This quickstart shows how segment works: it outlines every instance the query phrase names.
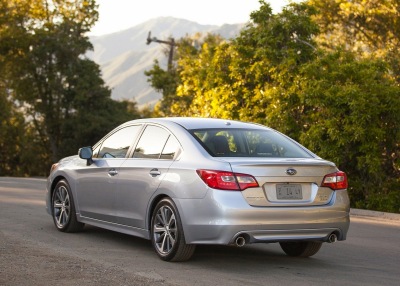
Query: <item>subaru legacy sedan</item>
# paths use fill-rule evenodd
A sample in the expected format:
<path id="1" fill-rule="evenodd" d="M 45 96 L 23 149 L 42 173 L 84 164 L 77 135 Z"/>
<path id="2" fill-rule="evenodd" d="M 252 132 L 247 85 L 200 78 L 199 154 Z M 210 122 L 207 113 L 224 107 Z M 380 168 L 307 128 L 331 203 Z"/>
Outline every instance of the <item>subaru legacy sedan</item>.
<path id="1" fill-rule="evenodd" d="M 308 257 L 317 253 L 323 244 L 345 240 L 349 226 L 349 203 L 346 174 L 338 169 L 334 163 L 322 159 L 292 139 L 270 128 L 261 125 L 230 120 L 199 118 L 160 118 L 129 121 L 117 127 L 92 147 L 82 147 L 77 155 L 65 158 L 52 166 L 47 184 L 46 207 L 58 230 L 64 232 L 78 232 L 87 224 L 136 236 L 150 240 L 158 256 L 165 261 L 186 261 L 193 255 L 196 245 L 203 244 L 231 245 L 239 247 L 254 243 L 279 243 L 283 251 L 290 256 Z"/>

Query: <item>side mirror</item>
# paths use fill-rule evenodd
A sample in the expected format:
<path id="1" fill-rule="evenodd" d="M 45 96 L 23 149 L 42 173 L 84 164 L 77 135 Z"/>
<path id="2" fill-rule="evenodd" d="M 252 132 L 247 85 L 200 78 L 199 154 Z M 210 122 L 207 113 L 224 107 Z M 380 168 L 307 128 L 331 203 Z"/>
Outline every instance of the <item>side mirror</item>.
<path id="1" fill-rule="evenodd" d="M 83 147 L 79 149 L 78 154 L 81 159 L 86 159 L 87 161 L 87 166 L 90 166 L 93 162 L 92 158 L 93 154 L 92 148 L 90 146 L 88 147 Z"/>

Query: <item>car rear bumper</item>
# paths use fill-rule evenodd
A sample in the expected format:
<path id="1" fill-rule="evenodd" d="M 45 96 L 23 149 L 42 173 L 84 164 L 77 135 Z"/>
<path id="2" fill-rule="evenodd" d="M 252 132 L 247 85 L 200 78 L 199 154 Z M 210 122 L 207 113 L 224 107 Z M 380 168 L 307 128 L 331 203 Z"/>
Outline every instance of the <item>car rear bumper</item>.
<path id="1" fill-rule="evenodd" d="M 187 244 L 233 244 L 237 237 L 243 236 L 247 243 L 273 242 L 302 240 L 323 241 L 328 241 L 328 237 L 333 233 L 337 236 L 337 240 L 345 240 L 350 223 L 349 212 L 349 200 L 346 190 L 336 191 L 330 203 L 324 206 L 298 207 L 251 207 L 244 199 L 240 192 L 221 191 L 210 189 L 204 199 L 174 199 L 180 212 Z"/>

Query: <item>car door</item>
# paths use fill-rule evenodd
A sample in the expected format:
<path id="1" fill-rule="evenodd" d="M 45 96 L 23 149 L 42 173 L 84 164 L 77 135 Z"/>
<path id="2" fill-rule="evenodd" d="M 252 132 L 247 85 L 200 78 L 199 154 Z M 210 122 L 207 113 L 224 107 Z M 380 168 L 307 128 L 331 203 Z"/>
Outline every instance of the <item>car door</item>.
<path id="1" fill-rule="evenodd" d="M 174 155 L 179 150 L 180 145 L 174 136 L 168 131 L 160 126 L 148 125 L 141 136 L 136 146 L 132 157 L 123 162 L 120 169 L 119 178 L 119 184 L 117 201 L 118 215 L 118 223 L 120 224 L 143 229 L 145 228 L 146 212 L 149 201 L 163 179 L 173 161 Z"/>
<path id="2" fill-rule="evenodd" d="M 103 221 L 117 223 L 116 208 L 116 196 L 120 167 L 125 160 L 129 149 L 137 137 L 142 127 L 141 125 L 133 125 L 119 129 L 103 140 L 94 151 L 93 164 L 79 170 L 79 178 L 77 184 L 77 198 L 80 209 L 80 214 L 85 217 Z"/>

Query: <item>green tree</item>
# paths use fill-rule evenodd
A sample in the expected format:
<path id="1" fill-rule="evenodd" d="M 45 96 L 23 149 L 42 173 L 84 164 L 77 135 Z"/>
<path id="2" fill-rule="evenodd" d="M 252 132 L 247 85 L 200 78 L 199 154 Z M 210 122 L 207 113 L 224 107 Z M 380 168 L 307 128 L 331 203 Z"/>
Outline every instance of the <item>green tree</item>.
<path id="1" fill-rule="evenodd" d="M 155 60 L 151 70 L 145 71 L 145 75 L 148 77 L 148 81 L 155 90 L 162 93 L 162 100 L 155 106 L 154 115 L 157 116 L 175 116 L 182 115 L 182 112 L 188 108 L 191 102 L 192 98 L 187 96 L 186 97 L 182 97 L 177 94 L 177 88 L 180 83 L 181 85 L 181 78 L 180 73 L 182 69 L 180 64 L 176 62 L 183 60 L 189 62 L 196 58 L 200 51 L 195 47 L 201 40 L 202 35 L 198 33 L 191 37 L 187 36 L 180 39 L 176 42 L 173 63 L 169 68 L 163 69 L 160 65 L 159 61 Z"/>
<path id="2" fill-rule="evenodd" d="M 302 65 L 314 59 L 316 55 L 316 45 L 314 38 L 319 32 L 318 26 L 310 19 L 315 13 L 314 8 L 302 3 L 298 4 L 294 3 L 287 6 L 278 15 L 273 15 L 268 4 L 262 3 L 260 10 L 251 13 L 252 22 L 235 41 L 239 55 L 236 59 L 244 59 L 239 65 L 241 72 L 240 80 L 246 82 L 248 98 L 242 110 L 240 119 L 256 121 L 276 128 L 294 138 L 298 140 L 301 130 L 301 118 L 304 110 L 299 101 L 298 94 L 292 90 L 295 77 Z"/>
<path id="3" fill-rule="evenodd" d="M 89 145 L 94 143 L 114 126 L 128 119 L 137 118 L 139 115 L 135 107 L 132 112 L 128 112 L 128 103 L 114 102 L 110 97 L 110 91 L 101 78 L 99 66 L 92 61 L 86 58 L 85 53 L 93 47 L 86 34 L 97 20 L 97 6 L 95 0 L 53 1 L 0 0 L 0 35 L 2 40 L 0 44 L 0 70 L 7 76 L 6 87 L 15 102 L 19 103 L 25 112 L 25 117 L 35 129 L 31 134 L 36 136 L 44 147 L 44 152 L 50 153 L 49 160 L 53 162 L 64 156 L 76 153 L 79 144 Z"/>
<path id="4" fill-rule="evenodd" d="M 22 114 L 18 112 L 12 102 L 8 98 L 7 93 L 0 81 L 0 176 L 8 174 L 13 175 L 20 173 L 20 152 L 25 147 L 21 144 L 24 133 L 25 123 Z"/>
<path id="5" fill-rule="evenodd" d="M 179 79 L 175 67 L 170 68 L 170 70 L 164 70 L 160 65 L 159 61 L 155 59 L 153 66 L 151 70 L 145 71 L 145 75 L 148 77 L 148 81 L 153 88 L 158 92 L 161 92 L 163 96 L 159 103 L 155 107 L 155 113 L 160 116 L 167 116 L 174 115 L 170 108 L 172 104 L 176 101 L 176 89 Z"/>
<path id="6" fill-rule="evenodd" d="M 5 47 L 10 67 L 9 72 L 10 78 L 9 87 L 13 92 L 14 98 L 24 104 L 26 109 L 41 137 L 41 141 L 49 144 L 53 161 L 57 160 L 60 156 L 59 146 L 62 139 L 61 131 L 64 118 L 68 118 L 71 108 L 70 103 L 76 95 L 74 81 L 80 80 L 81 75 L 80 63 L 86 59 L 80 58 L 91 46 L 85 34 L 97 19 L 97 14 L 94 1 L 48 1 L 44 2 L 38 1 L 29 6 L 28 1 L 7 1 L 5 6 L 9 15 L 18 15 L 20 21 L 16 18 L 12 18 L 8 25 L 3 25 L 3 37 L 11 43 Z M 14 33 L 8 32 L 13 29 Z"/>
<path id="7" fill-rule="evenodd" d="M 400 6 L 398 0 L 370 0 L 366 1 L 358 0 L 354 1 L 340 0 L 307 0 L 309 4 L 315 7 L 318 11 L 314 18 L 318 24 L 322 32 L 316 40 L 326 48 L 333 49 L 339 45 L 362 56 L 368 57 L 372 56 L 385 59 L 389 64 L 390 73 L 400 84 L 400 23 L 398 20 L 400 16 Z"/>
<path id="8" fill-rule="evenodd" d="M 344 30 L 329 30 L 321 21 L 333 24 L 329 18 L 334 11 L 336 3 L 343 3 L 338 8 L 353 11 L 358 6 L 360 15 L 368 12 L 355 1 L 319 1 L 318 3 L 329 2 L 328 8 L 317 5 L 317 0 L 306 3 L 290 4 L 279 14 L 273 15 L 270 6 L 262 0 L 260 9 L 251 14 L 251 22 L 244 28 L 239 36 L 232 41 L 212 40 L 214 36 L 203 42 L 200 50 L 192 55 L 178 54 L 176 61 L 176 94 L 172 105 L 185 108 L 175 108 L 175 115 L 229 118 L 256 122 L 271 126 L 299 141 L 321 156 L 334 162 L 349 175 L 352 206 L 378 210 L 400 212 L 400 105 L 400 92 L 397 61 L 396 38 L 396 27 L 389 27 L 379 39 L 379 31 L 386 25 L 395 24 L 392 11 L 386 11 L 382 20 L 377 10 L 371 10 L 371 19 L 366 24 L 356 17 L 352 23 L 359 28 L 346 29 L 345 21 L 338 23 Z M 349 44 L 340 45 L 341 41 L 325 42 L 321 39 L 332 39 L 341 33 L 349 38 Z M 159 86 L 163 86 L 164 81 L 160 78 Z M 379 41 L 387 41 L 387 47 Z M 385 5 L 394 1 L 384 1 Z M 384 25 L 378 21 L 387 21 Z"/>
<path id="9" fill-rule="evenodd" d="M 339 45 L 345 46 L 351 50 L 357 50 L 368 54 L 373 53 L 384 53 L 390 50 L 399 49 L 400 39 L 400 24 L 397 22 L 400 15 L 400 6 L 398 0 L 370 0 L 366 1 L 358 0 L 354 1 L 340 0 L 308 0 L 308 3 L 318 9 L 315 19 L 320 27 L 322 32 L 318 38 L 324 45 L 332 47 Z"/>
<path id="10" fill-rule="evenodd" d="M 187 97 L 191 98 L 191 104 L 184 114 L 197 116 L 229 118 L 253 121 L 271 125 L 298 139 L 301 113 L 304 111 L 298 107 L 299 101 L 297 94 L 290 91 L 293 80 L 302 64 L 312 60 L 316 56 L 313 37 L 318 32 L 318 28 L 310 18 L 315 12 L 312 8 L 304 4 L 292 4 L 283 9 L 282 13 L 274 15 L 269 5 L 260 0 L 261 5 L 260 10 L 251 13 L 251 22 L 244 28 L 239 36 L 231 42 L 219 41 L 205 41 L 197 57 L 182 57 L 178 60 L 180 80 L 181 84 L 177 87 L 177 93 L 183 98 Z"/>
<path id="11" fill-rule="evenodd" d="M 295 87 L 305 111 L 302 117 L 302 122 L 304 129 L 300 136 L 300 142 L 324 158 L 334 161 L 340 168 L 348 173 L 352 205 L 357 207 L 400 212 L 400 125 L 400 88 L 394 81 L 387 76 L 388 66 L 383 61 L 374 59 L 366 59 L 358 60 L 353 53 L 347 52 L 340 49 L 334 52 L 322 53 L 313 61 L 302 66 L 301 71 L 295 81 Z"/>
<path id="12" fill-rule="evenodd" d="M 215 101 L 214 99 L 218 99 L 217 92 L 223 90 L 219 78 L 224 72 L 226 74 L 227 70 L 222 70 L 229 65 L 221 64 L 214 60 L 220 53 L 220 47 L 225 46 L 222 38 L 218 35 L 208 34 L 198 43 L 198 49 L 193 53 L 181 53 L 178 62 L 178 67 L 180 82 L 176 91 L 178 99 L 185 102 L 183 105 L 178 102 L 171 107 L 182 115 L 200 116 L 207 117 L 223 117 L 212 112 L 217 109 L 214 105 Z M 223 106 L 217 110 L 224 110 Z"/>
<path id="13" fill-rule="evenodd" d="M 23 111 L 15 103 L 5 86 L 4 82 L 5 78 L 0 75 L 0 176 L 16 176 L 39 175 L 45 175 L 48 171 L 48 166 L 38 166 L 37 162 L 46 162 L 50 160 L 41 140 L 39 140 L 35 130 L 30 122 L 26 122 Z"/>

